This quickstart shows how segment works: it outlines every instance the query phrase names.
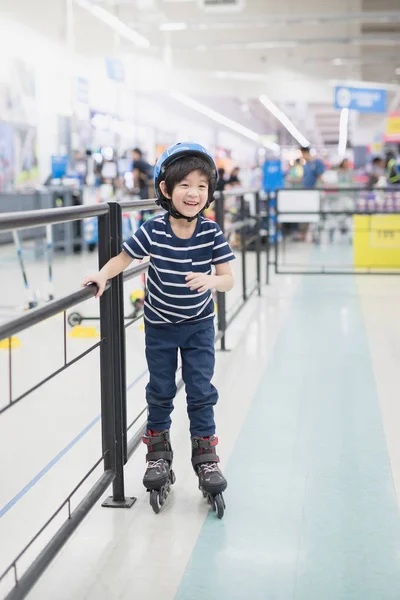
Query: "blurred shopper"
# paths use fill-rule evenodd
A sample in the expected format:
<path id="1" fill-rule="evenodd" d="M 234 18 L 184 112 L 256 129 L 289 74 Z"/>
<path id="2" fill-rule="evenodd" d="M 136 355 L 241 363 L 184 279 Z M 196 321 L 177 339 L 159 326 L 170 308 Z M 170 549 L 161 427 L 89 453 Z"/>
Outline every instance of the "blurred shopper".
<path id="1" fill-rule="evenodd" d="M 142 151 L 138 148 L 132 149 L 133 168 L 134 190 L 137 195 L 139 195 L 142 200 L 154 197 L 152 184 L 154 169 L 148 162 L 144 160 Z M 156 214 L 153 210 L 143 210 L 141 213 L 141 217 L 139 225 L 140 226 L 147 220 Z"/>
<path id="2" fill-rule="evenodd" d="M 390 185 L 400 185 L 400 174 L 397 167 L 397 161 L 396 156 L 394 152 L 391 151 L 386 154 L 386 171 L 387 183 Z"/>
<path id="3" fill-rule="evenodd" d="M 239 167 L 235 167 L 232 171 L 229 178 L 227 182 L 227 185 L 240 187 L 241 186 L 241 182 L 239 178 L 239 171 L 240 171 Z"/>
<path id="4" fill-rule="evenodd" d="M 299 188 L 303 187 L 303 180 L 304 170 L 300 159 L 298 157 L 288 171 L 286 178 L 286 182 L 288 185 L 288 187 L 295 188 Z"/>
<path id="5" fill-rule="evenodd" d="M 346 158 L 341 161 L 341 162 L 338 167 L 338 183 L 344 186 L 349 185 L 353 182 L 353 171 L 354 170 L 350 169 L 349 162 L 347 158 Z"/>
<path id="6" fill-rule="evenodd" d="M 142 199 L 148 199 L 150 196 L 150 189 L 152 185 L 153 173 L 154 169 L 148 162 L 144 160 L 142 151 L 138 148 L 134 148 L 132 152 L 133 166 L 134 187 L 136 192 L 140 197 Z"/>
<path id="7" fill-rule="evenodd" d="M 224 191 L 227 181 L 226 183 L 225 176 L 225 170 L 223 167 L 219 167 L 221 168 L 218 168 L 218 180 L 216 186 L 216 191 L 220 191 L 220 192 Z"/>
<path id="8" fill-rule="evenodd" d="M 382 157 L 376 156 L 372 161 L 368 169 L 368 175 L 369 179 L 368 184 L 368 188 L 371 189 L 379 184 L 385 176 L 385 162 Z"/>
<path id="9" fill-rule="evenodd" d="M 301 147 L 302 156 L 305 162 L 303 176 L 303 188 L 313 188 L 322 183 L 322 176 L 325 171 L 324 163 L 320 159 L 314 158 L 311 155 L 309 147 Z"/>

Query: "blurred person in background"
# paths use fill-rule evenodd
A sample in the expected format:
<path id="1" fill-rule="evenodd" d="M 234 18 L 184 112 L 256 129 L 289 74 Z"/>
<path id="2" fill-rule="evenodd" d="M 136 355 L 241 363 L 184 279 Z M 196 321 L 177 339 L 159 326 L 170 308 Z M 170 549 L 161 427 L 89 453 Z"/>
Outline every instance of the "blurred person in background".
<path id="1" fill-rule="evenodd" d="M 322 176 L 325 171 L 324 163 L 320 159 L 312 157 L 309 147 L 301 147 L 300 149 L 305 162 L 303 176 L 303 187 L 311 189 L 317 186 L 317 184 L 322 184 Z"/>
<path id="2" fill-rule="evenodd" d="M 138 148 L 134 148 L 132 151 L 134 188 L 135 193 L 140 196 L 140 199 L 145 200 L 154 197 L 152 180 L 153 182 L 153 176 L 154 168 L 145 160 L 144 160 L 142 151 Z M 147 220 L 155 215 L 154 210 L 145 210 L 141 211 L 141 217 L 139 227 Z"/>
<path id="3" fill-rule="evenodd" d="M 225 170 L 223 167 L 219 167 L 221 168 L 218 168 L 218 179 L 216 187 L 216 191 L 224 191 L 226 184 L 227 183 L 225 179 Z"/>
<path id="4" fill-rule="evenodd" d="M 397 166 L 397 160 L 396 155 L 393 151 L 389 151 L 386 156 L 386 176 L 388 185 L 400 185 L 400 173 Z"/>
<path id="5" fill-rule="evenodd" d="M 239 167 L 235 167 L 232 171 L 229 178 L 227 182 L 227 185 L 232 186 L 236 186 L 240 187 L 241 186 L 241 182 L 238 176 L 240 171 Z"/>
<path id="6" fill-rule="evenodd" d="M 368 188 L 371 189 L 376 186 L 377 186 L 380 181 L 382 182 L 383 178 L 385 178 L 385 184 L 386 186 L 385 169 L 385 162 L 382 157 L 376 156 L 374 158 L 369 166 L 368 171 L 369 180 L 368 181 Z"/>
<path id="7" fill-rule="evenodd" d="M 295 160 L 293 165 L 289 168 L 286 178 L 286 182 L 290 185 L 287 187 L 295 188 L 299 188 L 303 187 L 303 179 L 304 171 L 301 159 L 299 158 Z"/>
<path id="8" fill-rule="evenodd" d="M 338 183 L 344 185 L 348 185 L 352 183 L 353 181 L 353 171 L 351 168 L 350 170 L 349 161 L 346 157 L 341 162 L 338 167 Z"/>
<path id="9" fill-rule="evenodd" d="M 142 151 L 138 148 L 134 148 L 132 151 L 133 167 L 134 187 L 136 192 L 140 197 L 142 199 L 148 199 L 150 196 L 150 190 L 152 186 L 153 172 L 153 167 L 145 160 L 144 160 Z"/>

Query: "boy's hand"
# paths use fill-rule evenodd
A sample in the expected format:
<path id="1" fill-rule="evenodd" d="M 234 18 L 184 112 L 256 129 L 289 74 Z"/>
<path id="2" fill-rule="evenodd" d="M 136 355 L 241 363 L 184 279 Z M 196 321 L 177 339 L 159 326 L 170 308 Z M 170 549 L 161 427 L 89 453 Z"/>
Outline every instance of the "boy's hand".
<path id="1" fill-rule="evenodd" d="M 98 286 L 98 290 L 95 297 L 98 298 L 103 294 L 105 286 L 107 282 L 107 279 L 105 275 L 99 272 L 96 273 L 91 275 L 86 276 L 83 281 L 82 283 L 82 287 L 84 287 L 90 283 L 94 283 Z"/>
<path id="2" fill-rule="evenodd" d="M 187 285 L 192 291 L 197 290 L 200 294 L 208 290 L 214 289 L 216 285 L 216 280 L 214 275 L 208 275 L 203 273 L 191 272 L 186 277 Z"/>

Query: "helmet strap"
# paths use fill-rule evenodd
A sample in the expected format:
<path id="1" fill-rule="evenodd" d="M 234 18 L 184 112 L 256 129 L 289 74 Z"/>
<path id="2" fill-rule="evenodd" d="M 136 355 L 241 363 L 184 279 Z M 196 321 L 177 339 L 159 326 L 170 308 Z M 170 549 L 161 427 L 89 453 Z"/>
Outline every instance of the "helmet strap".
<path id="1" fill-rule="evenodd" d="M 189 223 L 197 219 L 200 214 L 206 209 L 210 206 L 210 201 L 208 200 L 203 208 L 196 215 L 192 217 L 188 217 L 184 215 L 177 211 L 173 204 L 171 199 L 167 199 L 163 195 L 162 198 L 157 198 L 156 203 L 167 211 L 173 218 L 178 219 L 186 219 Z"/>
<path id="2" fill-rule="evenodd" d="M 209 207 L 209 202 L 208 200 L 206 204 L 195 216 L 191 217 L 188 217 L 184 215 L 177 211 L 172 202 L 171 200 L 168 204 L 169 206 L 168 211 L 170 215 L 174 218 L 179 219 L 186 219 L 189 223 L 194 221 L 194 220 L 198 218 L 201 213 L 202 212 Z"/>

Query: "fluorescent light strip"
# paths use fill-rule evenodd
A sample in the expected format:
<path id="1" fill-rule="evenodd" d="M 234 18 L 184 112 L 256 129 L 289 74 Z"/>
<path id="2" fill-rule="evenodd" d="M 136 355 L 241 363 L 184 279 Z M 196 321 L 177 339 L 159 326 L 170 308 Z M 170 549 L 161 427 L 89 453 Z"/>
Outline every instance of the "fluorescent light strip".
<path id="1" fill-rule="evenodd" d="M 183 22 L 167 22 L 160 25 L 159 28 L 160 31 L 182 31 L 187 29 L 187 24 Z"/>
<path id="2" fill-rule="evenodd" d="M 258 49 L 277 49 L 294 48 L 300 45 L 302 41 L 282 40 L 278 40 L 274 41 L 269 41 L 247 42 L 223 43 L 218 43 L 213 45 L 214 48 L 218 48 L 228 50 L 238 50 L 247 49 L 251 50 Z"/>
<path id="3" fill-rule="evenodd" d="M 259 98 L 261 103 L 276 117 L 287 130 L 297 141 L 300 145 L 304 147 L 308 147 L 310 143 L 301 133 L 284 113 L 265 95 L 261 95 Z"/>
<path id="4" fill-rule="evenodd" d="M 179 92 L 170 92 L 170 96 L 174 99 L 208 117 L 216 122 L 221 124 L 263 146 L 278 153 L 280 150 L 280 146 L 272 141 L 262 140 L 260 135 L 244 126 L 224 116 L 218 112 L 187 96 Z"/>
<path id="5" fill-rule="evenodd" d="M 130 41 L 136 46 L 142 48 L 150 48 L 150 42 L 144 37 L 129 27 L 117 17 L 100 6 L 94 5 L 86 0 L 75 0 L 76 4 L 90 13 L 105 24 L 109 26 L 122 37 Z"/>
<path id="6" fill-rule="evenodd" d="M 341 110 L 340 121 L 340 126 L 339 128 L 340 132 L 338 148 L 338 153 L 341 159 L 345 156 L 347 146 L 348 134 L 349 113 L 349 109 L 346 108 Z"/>
<path id="7" fill-rule="evenodd" d="M 216 71 L 212 73 L 214 77 L 220 79 L 224 79 L 244 81 L 267 81 L 267 76 L 262 73 L 249 72 L 229 71 Z"/>

